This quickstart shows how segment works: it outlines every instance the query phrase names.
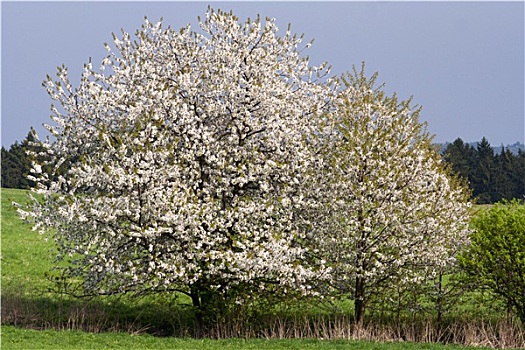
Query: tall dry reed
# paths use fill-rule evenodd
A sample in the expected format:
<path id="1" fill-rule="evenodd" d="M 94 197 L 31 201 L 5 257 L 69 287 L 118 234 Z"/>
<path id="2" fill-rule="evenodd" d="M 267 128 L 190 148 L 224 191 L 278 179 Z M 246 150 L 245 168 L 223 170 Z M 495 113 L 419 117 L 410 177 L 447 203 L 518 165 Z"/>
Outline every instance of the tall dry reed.
<path id="1" fill-rule="evenodd" d="M 195 337 L 199 335 L 209 338 L 265 338 L 272 339 L 299 338 L 364 340 L 375 341 L 404 341 L 430 343 L 435 342 L 497 348 L 525 348 L 525 329 L 516 318 L 506 317 L 496 319 L 470 318 L 451 318 L 439 323 L 432 318 L 412 319 L 400 321 L 370 320 L 360 326 L 356 326 L 352 317 L 344 314 L 302 315 L 293 312 L 280 314 L 261 312 L 247 316 L 241 312 L 224 315 L 208 325 L 204 332 L 198 332 L 196 324 L 191 312 L 184 312 L 184 308 L 167 310 L 159 318 L 158 309 L 147 315 L 133 310 L 119 313 L 119 305 L 110 306 L 99 301 L 79 301 L 63 300 L 24 298 L 22 293 L 11 292 L 2 294 L 1 305 L 2 324 L 37 329 L 77 330 L 96 333 L 111 331 L 127 332 L 132 334 L 147 333 L 157 335 L 183 337 Z"/>

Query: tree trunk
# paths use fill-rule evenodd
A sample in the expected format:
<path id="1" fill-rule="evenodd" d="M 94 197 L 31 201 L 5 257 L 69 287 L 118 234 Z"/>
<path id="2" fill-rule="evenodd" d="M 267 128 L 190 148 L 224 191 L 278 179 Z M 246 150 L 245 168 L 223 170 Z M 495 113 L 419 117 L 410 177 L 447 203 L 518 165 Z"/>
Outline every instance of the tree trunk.
<path id="1" fill-rule="evenodd" d="M 357 243 L 357 252 L 356 267 L 358 267 L 358 273 L 356 277 L 354 298 L 355 302 L 354 312 L 355 314 L 355 322 L 357 325 L 361 325 L 364 317 L 365 307 L 365 278 L 359 275 L 362 274 L 366 271 L 365 252 L 364 254 L 366 238 L 365 225 L 365 219 L 363 209 L 358 210 L 358 219 L 361 236 L 360 240 Z"/>
<path id="2" fill-rule="evenodd" d="M 200 284 L 196 285 L 195 284 L 190 287 L 190 297 L 191 297 L 197 323 L 197 337 L 205 337 L 207 331 L 214 323 L 218 321 L 219 316 L 223 315 L 225 311 L 225 306 L 220 292 L 211 289 Z"/>
<path id="3" fill-rule="evenodd" d="M 438 287 L 436 304 L 437 314 L 437 319 L 438 327 L 441 327 L 442 323 L 443 305 L 443 280 L 442 282 L 443 274 L 441 270 L 439 271 L 438 280 Z"/>
<path id="4" fill-rule="evenodd" d="M 525 329 L 525 305 L 522 304 L 516 307 L 517 309 L 518 317 L 520 318 L 522 325 L 523 329 Z"/>
<path id="5" fill-rule="evenodd" d="M 192 300 L 192 304 L 194 308 L 195 315 L 197 323 L 196 336 L 201 339 L 204 335 L 203 336 L 204 328 L 204 320 L 202 306 L 201 304 L 199 288 L 198 287 L 193 285 L 191 288 L 190 296 Z"/>
<path id="6" fill-rule="evenodd" d="M 355 323 L 359 325 L 363 323 L 362 322 L 364 317 L 365 307 L 366 306 L 365 301 L 365 292 L 364 279 L 361 277 L 356 277 L 356 281 L 354 297 L 355 303 L 354 309 L 355 317 Z"/>

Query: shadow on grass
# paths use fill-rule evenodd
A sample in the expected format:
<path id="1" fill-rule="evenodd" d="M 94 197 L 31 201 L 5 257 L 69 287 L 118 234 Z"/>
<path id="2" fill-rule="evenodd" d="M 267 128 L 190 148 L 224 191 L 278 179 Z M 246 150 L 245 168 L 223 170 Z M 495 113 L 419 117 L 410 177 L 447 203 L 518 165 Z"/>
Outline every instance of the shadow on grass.
<path id="1" fill-rule="evenodd" d="M 264 310 L 247 315 L 242 310 L 234 314 L 225 316 L 210 325 L 203 337 L 218 339 L 230 338 L 305 339 L 343 339 L 377 341 L 404 341 L 428 343 L 436 342 L 499 348 L 525 348 L 525 330 L 516 319 L 502 319 L 492 320 L 455 316 L 438 325 L 432 318 L 425 317 L 415 320 L 390 321 L 385 318 L 381 321 L 371 319 L 365 324 L 359 327 L 354 324 L 351 316 L 342 314 L 306 314 L 295 311 L 288 313 L 277 313 Z M 24 328 L 39 329 L 75 330 L 94 333 L 109 332 L 126 332 L 132 334 L 151 334 L 157 336 L 171 336 L 181 338 L 194 338 L 198 335 L 193 309 L 176 295 L 169 297 L 165 295 L 151 296 L 140 298 L 130 296 L 97 298 L 92 300 L 80 300 L 52 294 L 38 296 L 33 293 L 25 293 L 23 287 L 2 290 L 1 310 L 2 324 Z"/>
<path id="2" fill-rule="evenodd" d="M 1 314 L 2 324 L 40 330 L 47 329 L 70 330 L 77 330 L 95 333 L 106 332 L 127 332 L 133 334 L 147 333 L 158 336 L 169 336 L 186 337 L 191 336 L 195 327 L 195 318 L 191 306 L 181 303 L 175 295 L 171 298 L 151 296 L 141 298 L 124 295 L 120 297 L 101 297 L 89 300 L 78 299 L 49 293 L 37 295 L 26 293 L 24 287 L 18 287 L 2 290 L 1 301 Z"/>

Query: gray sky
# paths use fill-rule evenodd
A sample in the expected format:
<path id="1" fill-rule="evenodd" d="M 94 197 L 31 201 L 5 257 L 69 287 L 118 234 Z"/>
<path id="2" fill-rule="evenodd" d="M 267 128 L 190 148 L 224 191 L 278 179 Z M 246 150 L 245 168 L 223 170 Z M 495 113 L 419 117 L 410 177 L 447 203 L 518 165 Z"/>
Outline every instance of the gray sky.
<path id="1" fill-rule="evenodd" d="M 524 83 L 524 1 L 509 2 L 210 2 L 213 8 L 232 11 L 243 20 L 260 15 L 264 17 L 275 17 L 280 28 L 285 29 L 290 22 L 293 32 L 305 34 L 305 39 L 315 39 L 314 45 L 307 51 L 315 65 L 327 60 L 332 65 L 334 74 L 340 74 L 365 61 L 368 73 L 379 72 L 378 82 L 386 82 L 386 90 L 390 93 L 395 91 L 402 100 L 414 95 L 414 102 L 423 106 L 422 121 L 427 121 L 436 142 L 452 141 L 460 136 L 464 141 L 479 141 L 484 135 L 494 145 L 525 142 Z M 164 24 L 177 29 L 189 23 L 197 27 L 197 16 L 204 17 L 208 2 L 6 2 L 1 4 L 2 33 L 1 44 L 1 81 L 2 145 L 9 146 L 16 140 L 22 140 L 33 125 L 41 135 L 45 133 L 40 125 L 50 122 L 50 100 L 41 84 L 47 74 L 54 75 L 58 65 L 64 64 L 69 67 L 71 80 L 78 82 L 83 65 L 92 56 L 95 68 L 106 54 L 103 43 L 112 41 L 111 32 L 120 33 L 121 28 L 132 33 L 142 25 L 144 15 L 153 22 L 164 17 Z"/>

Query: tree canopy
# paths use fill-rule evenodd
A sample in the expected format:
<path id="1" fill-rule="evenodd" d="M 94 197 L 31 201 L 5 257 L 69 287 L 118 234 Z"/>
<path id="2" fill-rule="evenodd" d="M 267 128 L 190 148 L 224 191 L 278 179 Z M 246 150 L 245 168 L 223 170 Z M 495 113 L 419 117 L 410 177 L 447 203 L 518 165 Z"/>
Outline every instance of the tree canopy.
<path id="1" fill-rule="evenodd" d="M 233 14 L 209 9 L 197 32 L 188 26 L 177 31 L 146 20 L 134 39 L 127 32 L 115 37 L 98 71 L 86 63 L 78 88 L 71 85 L 66 66 L 59 67 L 56 80 L 49 75 L 43 86 L 57 105 L 52 107 L 52 124 L 48 128 L 55 139 L 41 144 L 49 157 L 33 165 L 37 191 L 45 198 L 28 210 L 20 209 L 21 216 L 33 219 L 36 228 L 44 233 L 50 228 L 58 247 L 59 272 L 73 283 L 70 292 L 81 296 L 129 293 L 181 292 L 191 297 L 199 321 L 228 302 L 244 302 L 254 296 L 343 292 L 353 294 L 358 322 L 362 318 L 364 307 L 374 287 L 398 283 L 412 283 L 431 275 L 436 267 L 451 263 L 451 250 L 464 238 L 468 213 L 462 189 L 447 174 L 423 124 L 417 119 L 421 109 L 384 94 L 381 87 L 374 87 L 376 76 L 367 79 L 363 70 L 338 79 L 329 77 L 328 64 L 313 67 L 301 52 L 309 46 L 289 28 L 280 36 L 274 19 L 240 21 Z"/>
<path id="2" fill-rule="evenodd" d="M 110 294 L 124 292 L 180 291 L 189 295 L 197 308 L 205 308 L 210 294 L 230 295 L 240 286 L 260 290 L 277 286 L 282 290 L 301 290 L 318 272 L 302 263 L 306 248 L 302 243 L 305 232 L 298 229 L 294 214 L 303 206 L 302 187 L 312 156 L 306 140 L 315 128 L 312 116 L 325 110 L 333 90 L 329 80 L 325 83 L 313 82 L 323 76 L 325 66 L 311 67 L 307 59 L 298 55 L 303 39 L 287 31 L 280 37 L 273 19 L 239 22 L 233 14 L 210 10 L 200 24 L 203 35 L 187 27 L 176 31 L 146 20 L 134 42 L 128 32 L 114 39 L 115 50 L 106 45 L 109 52 L 98 72 L 90 63 L 85 65 L 79 87 L 72 88 L 65 66 L 58 69 L 58 81 L 48 77 L 44 84 L 49 94 L 60 106 L 52 108 L 55 125 L 49 128 L 57 140 L 49 146 L 57 168 L 64 161 L 74 159 L 67 174 L 56 179 L 42 177 L 38 187 L 46 196 L 46 204 L 31 212 L 39 225 L 55 227 L 61 258 L 71 259 L 67 274 L 83 278 L 82 294 Z"/>
<path id="3" fill-rule="evenodd" d="M 331 118 L 332 137 L 328 146 L 323 148 L 324 166 L 314 187 L 324 194 L 324 201 L 315 221 L 321 223 L 313 229 L 312 235 L 318 239 L 317 243 L 333 270 L 333 286 L 341 292 L 354 294 L 356 320 L 361 322 L 367 302 L 381 288 L 420 281 L 430 276 L 434 276 L 439 268 L 450 264 L 458 245 L 465 241 L 468 230 L 468 206 L 464 189 L 456 182 L 447 176 L 439 156 L 431 145 L 431 138 L 418 118 L 421 109 L 411 105 L 411 100 L 399 101 L 396 96 L 387 97 L 381 87 L 374 86 L 377 75 L 367 78 L 363 67 L 361 71 L 356 70 L 343 78 L 345 88 L 340 94 L 336 102 L 336 111 Z"/>

